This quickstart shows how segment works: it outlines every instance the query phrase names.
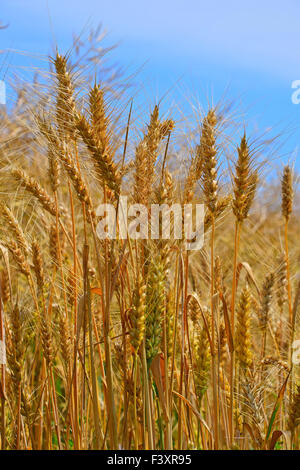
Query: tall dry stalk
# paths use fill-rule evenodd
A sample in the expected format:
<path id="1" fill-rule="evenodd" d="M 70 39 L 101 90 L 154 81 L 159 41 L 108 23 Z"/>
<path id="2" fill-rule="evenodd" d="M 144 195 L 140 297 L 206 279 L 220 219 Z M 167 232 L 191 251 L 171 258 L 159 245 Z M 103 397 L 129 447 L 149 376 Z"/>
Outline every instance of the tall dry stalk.
<path id="1" fill-rule="evenodd" d="M 242 224 L 247 217 L 254 197 L 258 178 L 257 172 L 252 170 L 252 158 L 249 149 L 245 133 L 237 150 L 238 156 L 235 166 L 235 173 L 233 179 L 233 191 L 234 195 L 232 203 L 232 207 L 235 218 L 234 256 L 233 263 L 232 291 L 231 298 L 231 333 L 233 338 L 235 334 L 235 304 L 237 277 L 237 264 Z M 234 370 L 235 354 L 233 349 L 231 354 L 230 371 L 230 404 L 229 423 L 230 441 L 232 446 L 234 437 L 233 434 L 233 418 L 234 384 Z"/>

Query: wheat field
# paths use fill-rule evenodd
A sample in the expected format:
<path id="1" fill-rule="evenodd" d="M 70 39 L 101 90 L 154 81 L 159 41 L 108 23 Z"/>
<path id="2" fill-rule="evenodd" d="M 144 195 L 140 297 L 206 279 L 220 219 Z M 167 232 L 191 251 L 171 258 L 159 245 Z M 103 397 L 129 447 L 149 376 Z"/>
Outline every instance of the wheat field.
<path id="1" fill-rule="evenodd" d="M 300 399 L 299 365 L 296 348 L 299 337 L 299 230 L 296 186 L 297 180 L 292 164 L 283 164 L 279 178 L 268 187 L 258 145 L 225 106 L 209 104 L 198 116 L 193 132 L 185 135 L 179 122 L 157 104 L 148 112 L 136 112 L 134 91 L 118 78 L 103 81 L 84 73 L 80 61 L 73 60 L 72 54 L 55 53 L 49 60 L 49 70 L 38 83 L 15 85 L 17 100 L 9 111 L 2 108 L 0 118 L 0 179 L 1 363 L 1 407 L 0 440 L 2 449 L 54 450 L 61 449 L 159 449 L 190 450 L 234 449 L 238 450 L 299 449 Z M 97 206 L 107 202 L 117 209 L 120 195 L 126 195 L 129 201 L 149 207 L 153 204 L 205 204 L 204 245 L 200 250 L 188 250 L 184 239 L 100 239 L 97 235 Z M 234 121 L 236 143 L 228 147 L 229 137 L 225 130 L 229 121 Z"/>

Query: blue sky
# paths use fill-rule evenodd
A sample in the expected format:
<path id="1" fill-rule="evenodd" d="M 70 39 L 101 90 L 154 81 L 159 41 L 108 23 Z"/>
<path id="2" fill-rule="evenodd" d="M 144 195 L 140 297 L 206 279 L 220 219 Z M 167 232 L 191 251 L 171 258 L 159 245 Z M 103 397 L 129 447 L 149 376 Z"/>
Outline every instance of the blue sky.
<path id="1" fill-rule="evenodd" d="M 154 101 L 172 87 L 169 97 L 181 102 L 180 106 L 187 110 L 187 98 L 195 96 L 205 104 L 207 96 L 213 95 L 216 100 L 222 96 L 225 90 L 228 98 L 241 99 L 251 127 L 258 128 L 261 134 L 265 129 L 274 128 L 274 133 L 285 131 L 282 141 L 293 129 L 293 135 L 282 147 L 280 152 L 286 160 L 297 146 L 300 136 L 300 105 L 293 104 L 291 100 L 292 91 L 291 83 L 300 78 L 300 2 L 296 0 L 244 0 L 213 0 L 209 2 L 200 0 L 110 0 L 106 1 L 86 0 L 1 0 L 0 20 L 10 26 L 1 33 L 0 48 L 29 52 L 29 56 L 10 53 L 8 75 L 17 73 L 24 78 L 27 67 L 37 66 L 36 54 L 48 55 L 55 40 L 62 50 L 67 50 L 71 43 L 73 32 L 79 33 L 88 22 L 96 26 L 101 21 L 108 32 L 107 45 L 119 41 L 119 46 L 113 53 L 113 60 L 131 71 L 137 70 L 143 65 L 138 77 L 139 82 L 144 83 L 146 96 Z"/>

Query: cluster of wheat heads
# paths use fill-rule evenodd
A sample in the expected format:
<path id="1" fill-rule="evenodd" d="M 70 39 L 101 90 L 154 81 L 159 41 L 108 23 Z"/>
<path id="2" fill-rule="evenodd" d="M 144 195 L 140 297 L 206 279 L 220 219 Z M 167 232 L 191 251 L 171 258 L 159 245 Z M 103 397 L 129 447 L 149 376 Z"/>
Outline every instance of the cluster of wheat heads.
<path id="1" fill-rule="evenodd" d="M 290 165 L 283 168 L 280 199 L 257 213 L 253 210 L 255 197 L 263 207 L 264 199 L 256 194 L 260 183 L 256 153 L 243 133 L 229 165 L 229 185 L 223 185 L 224 172 L 220 170 L 223 143 L 222 124 L 224 117 L 219 107 L 211 107 L 202 118 L 186 173 L 176 171 L 176 153 L 169 159 L 168 148 L 176 139 L 176 122 L 161 115 L 159 106 L 155 106 L 139 134 L 133 132 L 132 106 L 128 106 L 122 127 L 101 83 L 84 84 L 80 91 L 75 84 L 77 72 L 68 65 L 68 58 L 57 53 L 51 62 L 53 68 L 51 93 L 30 109 L 29 117 L 18 107 L 18 119 L 12 114 L 1 113 L 1 306 L 1 356 L 2 360 L 0 396 L 1 400 L 0 440 L 2 449 L 296 449 L 299 445 L 300 402 L 299 365 L 293 359 L 293 344 L 297 337 L 297 321 L 300 286 L 297 276 L 298 247 L 297 225 L 293 211 L 293 173 Z M 205 244 L 200 250 L 189 252 L 184 240 L 109 239 L 101 240 L 97 237 L 97 204 L 108 201 L 116 207 L 122 192 L 130 201 L 146 205 L 201 202 L 205 204 Z"/>

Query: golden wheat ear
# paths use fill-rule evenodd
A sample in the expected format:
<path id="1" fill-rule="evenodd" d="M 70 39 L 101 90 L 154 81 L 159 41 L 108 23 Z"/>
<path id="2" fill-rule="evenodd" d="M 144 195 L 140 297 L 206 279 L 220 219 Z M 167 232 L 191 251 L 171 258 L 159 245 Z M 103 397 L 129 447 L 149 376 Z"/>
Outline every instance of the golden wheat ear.
<path id="1" fill-rule="evenodd" d="M 170 119 L 162 122 L 159 117 L 159 107 L 156 105 L 150 117 L 150 122 L 141 140 L 136 147 L 135 156 L 134 196 L 135 201 L 139 203 L 148 204 L 152 193 L 155 174 L 155 165 L 158 157 L 160 144 L 165 137 L 170 134 L 174 127 L 174 121 Z"/>
<path id="2" fill-rule="evenodd" d="M 52 61 L 55 67 L 57 84 L 56 109 L 56 118 L 59 135 L 62 140 L 69 139 L 74 139 L 75 135 L 75 124 L 76 108 L 74 96 L 74 87 L 66 56 L 61 56 L 58 52 Z"/>
<path id="3" fill-rule="evenodd" d="M 4 204 L 0 202 L 0 213 L 3 219 L 6 223 L 9 229 L 11 236 L 13 236 L 18 246 L 26 257 L 28 256 L 29 252 L 28 244 L 25 235 L 21 226 L 11 210 Z"/>
<path id="4" fill-rule="evenodd" d="M 284 169 L 283 173 L 281 186 L 282 188 L 282 214 L 286 221 L 288 221 L 292 212 L 293 202 L 293 175 L 290 166 L 285 166 Z"/>
<path id="5" fill-rule="evenodd" d="M 214 214 L 216 210 L 218 195 L 217 166 L 216 132 L 217 118 L 215 111 L 212 108 L 207 114 L 203 122 L 202 132 L 201 155 L 203 168 L 202 175 L 202 182 L 206 205 L 210 212 Z"/>
<path id="6" fill-rule="evenodd" d="M 76 123 L 76 125 L 81 137 L 89 152 L 101 182 L 113 191 L 118 196 L 120 189 L 120 175 L 116 165 L 111 156 L 109 147 L 103 147 L 101 142 L 96 137 L 87 119 L 83 116 L 78 116 Z"/>
<path id="7" fill-rule="evenodd" d="M 238 158 L 235 167 L 235 174 L 233 180 L 233 189 L 234 197 L 232 202 L 233 212 L 236 218 L 239 223 L 243 222 L 247 217 L 253 201 L 258 181 L 258 172 L 252 170 L 253 162 L 253 156 L 251 156 L 246 136 L 244 133 L 240 145 L 237 150 L 238 154 Z"/>
<path id="8" fill-rule="evenodd" d="M 42 255 L 40 246 L 37 240 L 33 240 L 32 245 L 32 256 L 34 271 L 36 278 L 37 284 L 40 290 L 42 290 L 45 282 L 44 269 Z"/>
<path id="9" fill-rule="evenodd" d="M 25 188 L 27 192 L 31 193 L 40 203 L 45 210 L 55 217 L 56 214 L 56 205 L 54 199 L 52 199 L 43 187 L 32 177 L 28 176 L 25 172 L 20 169 L 13 169 L 11 172 L 12 176 L 19 182 L 21 186 Z"/>

